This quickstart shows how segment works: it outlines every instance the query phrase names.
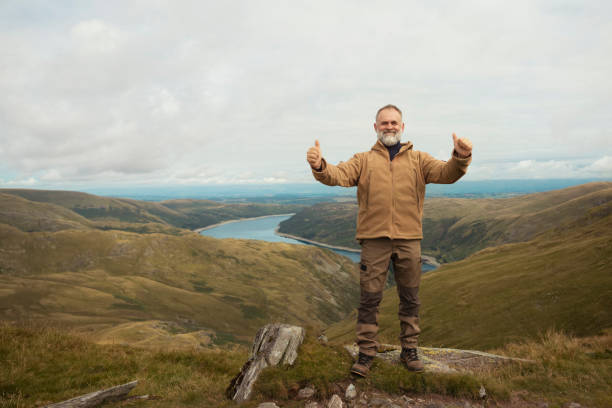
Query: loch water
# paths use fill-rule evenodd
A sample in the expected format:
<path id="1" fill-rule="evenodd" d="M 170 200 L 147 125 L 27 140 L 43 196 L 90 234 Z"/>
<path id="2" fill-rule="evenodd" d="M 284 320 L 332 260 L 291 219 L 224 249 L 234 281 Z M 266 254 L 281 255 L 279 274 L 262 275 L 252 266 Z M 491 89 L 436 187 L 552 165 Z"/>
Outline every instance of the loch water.
<path id="1" fill-rule="evenodd" d="M 218 238 L 254 239 L 272 242 L 281 242 L 293 244 L 320 246 L 315 244 L 285 237 L 276 234 L 276 230 L 281 222 L 291 217 L 293 215 L 275 215 L 271 216 L 227 222 L 209 229 L 199 232 L 203 235 Z M 348 258 L 357 263 L 360 261 L 360 254 L 361 253 L 329 248 L 333 251 Z M 422 264 L 422 271 L 424 272 L 435 269 L 432 265 Z"/>

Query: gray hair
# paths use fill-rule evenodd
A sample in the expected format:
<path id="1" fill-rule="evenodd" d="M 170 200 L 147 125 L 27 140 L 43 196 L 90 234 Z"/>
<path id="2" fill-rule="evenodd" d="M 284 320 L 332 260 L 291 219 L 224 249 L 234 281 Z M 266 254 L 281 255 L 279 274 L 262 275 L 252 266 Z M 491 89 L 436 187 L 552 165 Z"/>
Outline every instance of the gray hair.
<path id="1" fill-rule="evenodd" d="M 392 104 L 387 104 L 378 110 L 375 117 L 375 120 L 377 120 L 379 113 L 384 110 L 388 109 L 392 109 L 396 111 L 402 116 L 402 113 L 400 109 L 396 106 Z"/>

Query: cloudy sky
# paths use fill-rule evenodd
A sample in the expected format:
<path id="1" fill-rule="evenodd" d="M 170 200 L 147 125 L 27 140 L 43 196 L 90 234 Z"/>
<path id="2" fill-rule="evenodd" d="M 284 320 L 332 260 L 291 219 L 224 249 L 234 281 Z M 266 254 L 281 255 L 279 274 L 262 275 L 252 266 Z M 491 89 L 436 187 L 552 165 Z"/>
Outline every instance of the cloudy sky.
<path id="1" fill-rule="evenodd" d="M 474 142 L 474 160 L 466 179 L 551 178 L 612 178 L 612 2 L 604 0 L 512 1 L 270 1 L 51 1 L 1 0 L 0 9 L 0 187 L 75 187 L 122 184 L 178 185 L 303 182 L 312 180 L 305 158 L 306 149 L 319 139 L 324 157 L 335 163 L 371 147 L 376 139 L 372 126 L 377 108 L 391 102 L 403 109 L 406 128 L 403 139 L 443 160 L 450 157 L 453 132 Z"/>

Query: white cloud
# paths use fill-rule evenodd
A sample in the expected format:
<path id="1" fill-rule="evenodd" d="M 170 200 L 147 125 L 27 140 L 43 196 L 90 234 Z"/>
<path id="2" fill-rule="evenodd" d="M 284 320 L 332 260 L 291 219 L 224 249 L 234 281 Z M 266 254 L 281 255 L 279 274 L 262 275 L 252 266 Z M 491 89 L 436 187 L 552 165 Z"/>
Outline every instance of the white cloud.
<path id="1" fill-rule="evenodd" d="M 585 170 L 591 172 L 601 174 L 601 177 L 612 177 L 612 156 L 604 156 L 585 168 Z"/>
<path id="2" fill-rule="evenodd" d="M 117 49 L 120 45 L 122 36 L 119 30 L 111 25 L 99 20 L 82 21 L 73 26 L 71 33 L 76 42 L 79 50 L 85 53 L 100 53 L 107 54 Z"/>
<path id="3" fill-rule="evenodd" d="M 511 161 L 494 164 L 476 164 L 469 169 L 467 177 L 472 180 L 497 179 L 567 179 L 575 178 L 588 179 L 592 178 L 601 179 L 607 179 L 612 178 L 612 157 L 605 156 L 597 160 L 582 159 L 566 160 L 522 160 L 517 162 Z"/>
<path id="4" fill-rule="evenodd" d="M 529 177 L 610 175 L 612 112 L 612 51 L 612 3 L 591 1 L 434 2 L 403 1 L 379 9 L 368 3 L 314 1 L 304 3 L 230 2 L 84 2 L 46 7 L 31 1 L 1 3 L 0 50 L 5 57 L 0 67 L 0 176 L 6 183 L 32 179 L 58 183 L 110 181 L 188 183 L 312 181 L 304 158 L 306 150 L 317 138 L 330 162 L 349 159 L 355 152 L 369 149 L 375 140 L 372 125 L 375 109 L 391 101 L 404 110 L 405 137 L 418 148 L 446 161 L 452 148 L 452 132 L 474 141 L 474 159 L 469 178 Z"/>

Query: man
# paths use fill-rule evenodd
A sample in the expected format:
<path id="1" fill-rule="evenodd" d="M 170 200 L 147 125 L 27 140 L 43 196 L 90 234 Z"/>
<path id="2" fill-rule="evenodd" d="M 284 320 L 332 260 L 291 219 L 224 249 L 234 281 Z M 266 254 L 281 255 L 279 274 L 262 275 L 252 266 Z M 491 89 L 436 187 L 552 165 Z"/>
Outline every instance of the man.
<path id="1" fill-rule="evenodd" d="M 392 261 L 400 304 L 399 310 L 401 351 L 401 360 L 410 371 L 423 371 L 423 365 L 417 355 L 417 339 L 420 332 L 418 314 L 419 306 L 418 293 L 421 271 L 420 243 L 422 238 L 422 217 L 426 183 L 453 183 L 464 175 L 471 160 L 472 143 L 467 139 L 458 138 L 453 133 L 454 149 L 448 162 L 437 160 L 426 153 L 414 150 L 411 142 L 400 143 L 404 125 L 401 111 L 395 105 L 386 105 L 377 112 L 374 127 L 378 140 L 370 151 L 355 154 L 351 159 L 334 166 L 323 159 L 318 139 L 306 154 L 315 179 L 326 185 L 358 186 L 357 197 L 359 206 L 356 237 L 361 246 L 360 278 L 361 294 L 356 330 L 359 353 L 358 361 L 351 368 L 352 373 L 366 378 L 379 345 L 376 339 L 378 328 L 378 307 L 381 300 L 389 266 Z"/>

